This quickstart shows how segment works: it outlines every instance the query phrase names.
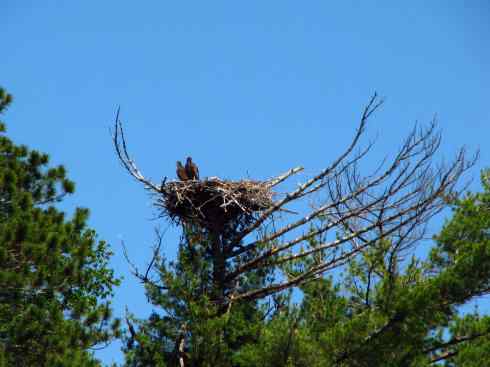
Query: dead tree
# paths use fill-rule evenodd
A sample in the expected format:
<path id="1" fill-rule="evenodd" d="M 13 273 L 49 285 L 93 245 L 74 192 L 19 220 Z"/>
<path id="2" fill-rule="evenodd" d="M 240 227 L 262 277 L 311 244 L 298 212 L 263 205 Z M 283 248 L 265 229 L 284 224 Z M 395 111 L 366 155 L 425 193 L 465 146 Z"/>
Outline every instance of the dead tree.
<path id="1" fill-rule="evenodd" d="M 371 174 L 362 174 L 359 165 L 373 146 L 372 142 L 361 148 L 360 140 L 365 132 L 368 119 L 384 103 L 375 94 L 363 110 L 357 130 L 351 142 L 344 152 L 327 167 L 292 191 L 282 195 L 276 194 L 274 188 L 302 170 L 300 166 L 281 175 L 265 181 L 226 181 L 215 177 L 201 180 L 167 182 L 166 177 L 160 186 L 145 178 L 129 155 L 121 123 L 117 115 L 113 140 L 118 158 L 126 170 L 155 196 L 155 203 L 163 216 L 179 225 L 192 226 L 206 239 L 214 261 L 213 296 L 220 304 L 228 305 L 233 301 L 256 300 L 319 278 L 326 272 L 341 267 L 373 245 L 384 239 L 391 240 L 391 257 L 394 265 L 399 256 L 418 242 L 424 235 L 429 219 L 446 207 L 448 199 L 459 195 L 457 184 L 462 174 L 473 165 L 476 158 L 465 158 L 465 150 L 461 149 L 450 163 L 433 164 L 442 138 L 433 120 L 426 129 L 416 126 L 409 134 L 391 160 L 386 160 Z M 280 274 L 277 281 L 261 288 L 243 291 L 238 285 L 245 273 L 265 268 L 273 269 Z M 286 206 L 308 199 L 314 194 L 320 194 L 324 198 L 298 219 L 287 212 Z M 312 260 L 300 272 L 288 273 L 285 266 L 305 257 Z M 270 230 L 264 228 L 281 213 L 282 225 Z M 321 237 L 324 242 L 310 246 L 310 239 Z"/>

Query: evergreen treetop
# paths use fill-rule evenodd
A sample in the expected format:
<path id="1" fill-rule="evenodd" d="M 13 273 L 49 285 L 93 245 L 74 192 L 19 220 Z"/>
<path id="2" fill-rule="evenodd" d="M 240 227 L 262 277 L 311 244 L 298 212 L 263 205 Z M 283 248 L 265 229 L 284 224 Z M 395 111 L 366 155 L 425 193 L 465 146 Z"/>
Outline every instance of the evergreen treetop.
<path id="1" fill-rule="evenodd" d="M 110 301 L 113 287 L 119 283 L 107 263 L 111 253 L 107 243 L 97 240 L 96 232 L 87 227 L 88 209 L 77 208 L 72 218 L 66 218 L 65 214 L 56 208 L 55 204 L 74 191 L 74 183 L 68 179 L 64 166 L 50 167 L 48 155 L 14 143 L 5 134 L 5 125 L 1 122 L 0 149 L 0 366 L 97 366 L 101 364 L 93 357 L 92 348 L 103 345 L 118 335 L 118 320 L 112 320 Z M 13 99 L 9 94 L 0 88 L 0 112 L 4 112 Z"/>

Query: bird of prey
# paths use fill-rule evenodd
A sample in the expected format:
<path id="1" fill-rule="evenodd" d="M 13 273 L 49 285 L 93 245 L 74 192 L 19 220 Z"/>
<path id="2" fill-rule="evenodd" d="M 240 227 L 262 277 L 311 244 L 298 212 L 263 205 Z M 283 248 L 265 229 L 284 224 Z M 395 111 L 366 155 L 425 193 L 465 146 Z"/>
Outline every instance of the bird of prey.
<path id="1" fill-rule="evenodd" d="M 199 180 L 199 170 L 196 164 L 193 162 L 191 157 L 187 157 L 186 165 L 185 166 L 185 170 L 189 179 L 192 180 Z"/>
<path id="2" fill-rule="evenodd" d="M 178 177 L 181 181 L 185 181 L 189 180 L 189 177 L 186 171 L 186 168 L 183 166 L 181 161 L 177 161 L 176 163 L 177 169 L 176 168 L 176 173 Z"/>

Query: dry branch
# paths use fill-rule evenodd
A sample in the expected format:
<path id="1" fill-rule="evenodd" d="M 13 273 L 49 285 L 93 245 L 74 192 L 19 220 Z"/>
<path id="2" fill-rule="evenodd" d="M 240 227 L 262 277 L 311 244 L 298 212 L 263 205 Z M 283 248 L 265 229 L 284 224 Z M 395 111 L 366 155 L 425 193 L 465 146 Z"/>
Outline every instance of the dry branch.
<path id="1" fill-rule="evenodd" d="M 120 162 L 129 174 L 138 181 L 142 183 L 146 189 L 150 190 L 154 192 L 160 192 L 160 187 L 144 177 L 128 153 L 127 146 L 122 125 L 122 123 L 119 119 L 120 109 L 119 107 L 116 114 L 115 125 L 115 129 L 112 137 L 115 150 Z"/>
<path id="2" fill-rule="evenodd" d="M 458 152 L 454 160 L 446 165 L 433 163 L 442 139 L 434 121 L 425 129 L 416 126 L 409 134 L 391 160 L 386 159 L 371 174 L 362 174 L 360 164 L 373 147 L 373 143 L 359 147 L 368 119 L 384 102 L 374 95 L 362 113 L 356 133 L 345 151 L 327 167 L 292 191 L 275 200 L 278 195 L 271 189 L 302 170 L 299 166 L 267 181 L 226 181 L 215 177 L 199 180 L 163 182 L 162 186 L 157 186 L 143 176 L 129 156 L 121 124 L 117 116 L 114 143 L 118 157 L 127 171 L 147 188 L 157 195 L 156 203 L 161 215 L 180 225 L 192 224 L 201 229 L 212 241 L 212 256 L 216 258 L 218 287 L 236 284 L 245 273 L 262 269 L 280 269 L 301 259 L 315 259 L 298 274 L 291 276 L 285 274 L 287 279 L 261 288 L 243 291 L 234 289 L 234 300 L 247 300 L 260 298 L 320 277 L 326 271 L 342 266 L 374 244 L 385 239 L 392 242 L 390 265 L 396 263 L 397 257 L 423 237 L 429 219 L 446 207 L 448 199 L 459 195 L 458 181 L 463 173 L 474 164 L 476 157 L 468 160 L 463 149 Z M 288 204 L 301 202 L 314 194 L 323 195 L 323 199 L 301 218 L 283 222 L 282 226 L 266 229 L 269 223 L 275 224 L 274 218 Z M 323 242 L 310 247 L 310 239 L 324 237 Z M 335 232 L 335 239 L 329 240 L 327 234 Z M 254 234 L 255 238 L 246 240 Z"/>

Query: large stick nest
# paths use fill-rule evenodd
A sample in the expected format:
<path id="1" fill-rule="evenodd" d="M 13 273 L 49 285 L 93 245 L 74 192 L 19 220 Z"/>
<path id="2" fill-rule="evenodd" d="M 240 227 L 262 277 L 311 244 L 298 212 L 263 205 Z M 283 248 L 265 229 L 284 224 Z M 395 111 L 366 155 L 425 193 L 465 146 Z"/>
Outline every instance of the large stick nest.
<path id="1" fill-rule="evenodd" d="M 220 231 L 227 226 L 245 225 L 253 221 L 255 213 L 271 207 L 273 194 L 270 183 L 250 180 L 232 181 L 222 180 L 214 177 L 203 180 L 175 181 L 165 183 L 160 190 L 161 195 L 157 201 L 157 205 L 161 210 L 161 214 L 168 217 L 173 221 L 178 223 L 187 222 L 195 223 L 209 230 Z"/>

